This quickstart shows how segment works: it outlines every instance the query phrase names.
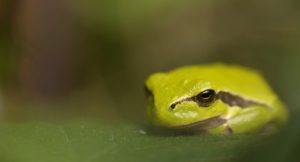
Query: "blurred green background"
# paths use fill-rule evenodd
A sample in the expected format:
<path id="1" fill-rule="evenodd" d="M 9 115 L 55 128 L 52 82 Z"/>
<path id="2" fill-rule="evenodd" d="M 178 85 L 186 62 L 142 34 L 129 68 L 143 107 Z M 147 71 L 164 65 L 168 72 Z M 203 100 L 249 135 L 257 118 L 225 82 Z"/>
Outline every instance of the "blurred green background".
<path id="1" fill-rule="evenodd" d="M 208 0 L 197 1 L 161 0 L 73 0 L 0 0 L 0 120 L 5 121 L 55 121 L 85 119 L 100 119 L 106 121 L 123 121 L 137 123 L 147 123 L 145 112 L 146 105 L 143 88 L 143 83 L 146 77 L 153 72 L 170 70 L 179 66 L 215 62 L 221 62 L 244 65 L 257 69 L 262 72 L 274 89 L 288 106 L 295 119 L 300 116 L 299 84 L 300 54 L 300 3 L 296 0 L 254 0 L 250 1 L 230 0 L 226 1 Z M 300 122 L 294 120 L 289 126 L 287 136 L 299 132 Z M 291 138 L 283 136 L 293 143 L 300 140 L 296 137 Z"/>
<path id="2" fill-rule="evenodd" d="M 0 7 L 0 54 L 2 120 L 52 119 L 62 119 L 79 116 L 87 117 L 91 116 L 115 119 L 145 120 L 145 101 L 143 91 L 143 83 L 146 77 L 153 72 L 169 70 L 183 65 L 219 62 L 238 64 L 255 68 L 261 71 L 281 97 L 292 107 L 297 104 L 297 83 L 299 79 L 297 74 L 299 55 L 300 16 L 299 3 L 291 0 L 285 1 L 281 0 L 269 1 L 265 0 L 245 1 L 232 0 L 224 2 L 214 1 L 180 1 L 162 0 L 158 1 L 142 0 L 131 0 L 127 1 L 115 0 L 110 1 L 106 0 L 99 1 L 93 0 L 79 1 L 55 0 L 50 2 L 45 0 L 35 0 L 9 1 L 1 0 Z"/>

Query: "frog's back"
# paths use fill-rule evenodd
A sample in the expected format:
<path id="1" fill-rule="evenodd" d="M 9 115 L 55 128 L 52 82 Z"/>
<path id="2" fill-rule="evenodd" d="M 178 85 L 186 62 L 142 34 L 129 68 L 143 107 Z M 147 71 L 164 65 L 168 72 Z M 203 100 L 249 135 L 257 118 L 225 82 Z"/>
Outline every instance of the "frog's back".
<path id="1" fill-rule="evenodd" d="M 170 74 L 180 76 L 180 77 L 195 78 L 212 81 L 212 85 L 213 84 L 217 85 L 219 91 L 225 91 L 246 97 L 246 99 L 257 101 L 268 105 L 272 106 L 277 99 L 277 97 L 264 79 L 257 71 L 247 68 L 239 66 L 233 65 L 228 65 L 217 63 L 218 64 L 205 65 L 201 65 L 191 66 L 180 68 L 171 72 Z"/>

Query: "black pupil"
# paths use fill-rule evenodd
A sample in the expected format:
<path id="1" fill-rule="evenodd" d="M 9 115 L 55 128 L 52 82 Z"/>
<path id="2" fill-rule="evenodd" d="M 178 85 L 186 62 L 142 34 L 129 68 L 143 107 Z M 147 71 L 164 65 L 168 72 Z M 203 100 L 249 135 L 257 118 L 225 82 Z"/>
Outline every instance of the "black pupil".
<path id="1" fill-rule="evenodd" d="M 214 102 L 216 98 L 216 94 L 214 90 L 210 89 L 206 90 L 202 92 L 198 95 L 196 101 L 197 99 L 198 104 L 199 104 L 204 107 L 208 107 L 209 106 Z"/>
<path id="2" fill-rule="evenodd" d="M 203 99 L 207 99 L 211 97 L 213 94 L 212 90 L 206 90 L 208 91 L 204 91 L 201 95 L 201 96 Z"/>

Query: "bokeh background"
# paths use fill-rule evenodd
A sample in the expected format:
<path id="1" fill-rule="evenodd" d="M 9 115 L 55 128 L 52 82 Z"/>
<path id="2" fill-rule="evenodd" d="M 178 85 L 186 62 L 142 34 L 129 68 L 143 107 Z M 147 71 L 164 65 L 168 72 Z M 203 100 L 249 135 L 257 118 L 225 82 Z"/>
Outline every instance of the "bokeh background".
<path id="1" fill-rule="evenodd" d="M 229 0 L 225 1 L 215 0 L 203 0 L 199 1 L 187 0 L 26 0 L 0 0 L 0 161 L 11 162 L 43 161 L 47 162 L 106 161 L 225 161 L 299 161 L 300 139 L 300 98 L 300 0 Z M 147 129 L 146 102 L 144 91 L 144 81 L 150 73 L 161 71 L 167 71 L 184 65 L 212 63 L 221 62 L 251 67 L 260 71 L 287 106 L 291 114 L 289 122 L 282 132 L 269 136 L 243 135 L 221 136 L 183 136 L 163 135 Z"/>
<path id="2" fill-rule="evenodd" d="M 0 0 L 0 119 L 4 121 L 51 120 L 59 120 L 79 118 L 94 118 L 106 120 L 126 120 L 142 122 L 146 121 L 145 109 L 146 105 L 143 88 L 143 83 L 146 77 L 153 72 L 170 70 L 183 65 L 223 62 L 248 66 L 260 70 L 292 111 L 298 114 L 297 105 L 299 108 L 300 58 L 300 3 L 296 0 L 254 0 L 250 1 L 230 0 L 226 1 L 210 0 L 195 1 L 165 0 L 60 0 Z"/>

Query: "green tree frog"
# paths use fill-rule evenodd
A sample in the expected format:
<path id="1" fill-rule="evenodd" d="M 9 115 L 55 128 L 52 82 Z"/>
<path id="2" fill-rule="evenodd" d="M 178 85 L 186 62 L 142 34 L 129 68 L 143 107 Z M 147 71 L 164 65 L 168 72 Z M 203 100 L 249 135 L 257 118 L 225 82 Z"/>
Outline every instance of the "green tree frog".
<path id="1" fill-rule="evenodd" d="M 276 129 L 287 121 L 288 117 L 288 111 L 284 105 L 259 73 L 252 69 L 235 65 L 229 65 L 218 63 L 213 64 L 188 66 L 176 69 L 166 73 L 155 73 L 147 78 L 145 85 L 148 96 L 148 114 L 152 122 L 156 125 L 169 128 L 198 130 L 213 134 L 220 134 L 257 133 L 263 131 L 268 127 L 272 130 Z"/>

